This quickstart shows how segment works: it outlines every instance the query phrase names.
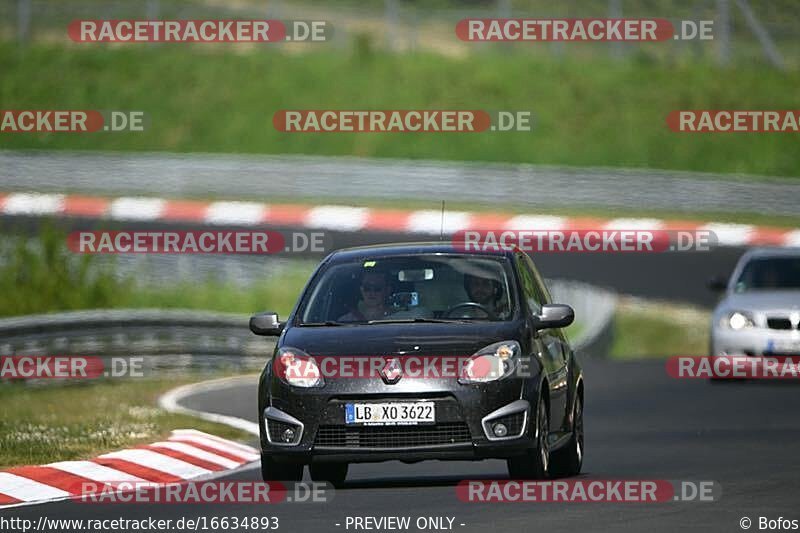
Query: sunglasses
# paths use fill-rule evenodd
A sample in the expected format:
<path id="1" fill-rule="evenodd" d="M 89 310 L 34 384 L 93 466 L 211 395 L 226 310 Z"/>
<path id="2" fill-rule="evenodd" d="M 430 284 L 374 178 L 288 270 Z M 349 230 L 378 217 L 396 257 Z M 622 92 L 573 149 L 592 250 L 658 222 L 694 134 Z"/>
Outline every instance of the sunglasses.
<path id="1" fill-rule="evenodd" d="M 380 285 L 364 284 L 360 287 L 366 292 L 380 292 L 384 291 L 386 287 L 385 285 Z"/>

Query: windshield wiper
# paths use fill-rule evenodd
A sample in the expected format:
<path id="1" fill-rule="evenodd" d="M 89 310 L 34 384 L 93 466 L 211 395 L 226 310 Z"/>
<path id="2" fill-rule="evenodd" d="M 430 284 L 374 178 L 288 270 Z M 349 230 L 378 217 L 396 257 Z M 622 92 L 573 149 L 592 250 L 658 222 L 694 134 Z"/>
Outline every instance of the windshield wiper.
<path id="1" fill-rule="evenodd" d="M 418 317 L 412 318 L 383 319 L 371 320 L 366 323 L 369 324 L 380 324 L 403 323 L 443 323 L 447 324 L 458 323 L 466 323 L 466 320 L 456 319 L 443 319 L 431 318 Z"/>
<path id="2" fill-rule="evenodd" d="M 302 327 L 308 326 L 309 327 L 313 327 L 336 326 L 344 326 L 348 324 L 340 322 L 328 320 L 323 322 L 311 322 L 298 324 Z"/>

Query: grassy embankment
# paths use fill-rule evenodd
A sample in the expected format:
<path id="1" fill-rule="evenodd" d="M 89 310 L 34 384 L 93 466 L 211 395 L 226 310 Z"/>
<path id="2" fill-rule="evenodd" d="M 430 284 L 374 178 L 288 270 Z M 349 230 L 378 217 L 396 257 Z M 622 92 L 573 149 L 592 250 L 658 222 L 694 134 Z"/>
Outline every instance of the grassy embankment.
<path id="1" fill-rule="evenodd" d="M 43 464 L 48 462 L 89 458 L 105 452 L 144 443 L 154 442 L 167 436 L 172 429 L 191 428 L 236 440 L 251 440 L 252 436 L 224 425 L 207 422 L 185 415 L 171 414 L 155 406 L 158 396 L 171 388 L 191 381 L 190 377 L 177 380 L 132 379 L 40 387 L 34 387 L 21 384 L 2 384 L 0 391 L 0 467 Z"/>
<path id="2" fill-rule="evenodd" d="M 800 177 L 800 160 L 796 159 L 794 134 L 675 134 L 664 125 L 667 112 L 676 109 L 794 109 L 800 73 L 783 73 L 756 64 L 729 69 L 697 63 L 666 66 L 643 57 L 623 62 L 543 58 L 506 50 L 503 54 L 476 54 L 460 60 L 432 54 L 388 54 L 363 43 L 349 52 L 323 47 L 298 55 L 263 48 L 227 53 L 225 47 L 157 46 L 34 46 L 21 50 L 10 44 L 0 44 L 0 101 L 3 109 L 116 109 L 143 110 L 151 119 L 146 133 L 40 134 L 3 135 L 3 148 L 188 151 L 239 153 L 293 153 L 600 166 L 640 167 Z M 465 134 L 284 134 L 273 129 L 271 116 L 280 109 L 444 109 L 531 110 L 536 118 L 533 132 Z"/>

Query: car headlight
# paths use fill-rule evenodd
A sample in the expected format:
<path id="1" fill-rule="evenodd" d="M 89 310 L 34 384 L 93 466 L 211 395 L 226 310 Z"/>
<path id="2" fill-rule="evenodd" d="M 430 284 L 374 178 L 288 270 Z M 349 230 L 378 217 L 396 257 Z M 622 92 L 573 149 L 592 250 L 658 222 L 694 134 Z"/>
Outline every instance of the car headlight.
<path id="1" fill-rule="evenodd" d="M 735 330 L 740 330 L 754 326 L 753 318 L 748 313 L 740 311 L 735 311 L 726 314 L 722 317 L 721 324 L 724 327 Z"/>
<path id="2" fill-rule="evenodd" d="M 512 374 L 517 366 L 521 349 L 519 343 L 515 341 L 502 341 L 485 347 L 466 360 L 460 371 L 459 383 L 482 383 L 502 379 Z"/>
<path id="3" fill-rule="evenodd" d="M 325 383 L 318 365 L 312 357 L 301 350 L 290 347 L 283 347 L 279 351 L 273 363 L 273 373 L 282 381 L 292 386 L 305 388 L 322 387 Z"/>

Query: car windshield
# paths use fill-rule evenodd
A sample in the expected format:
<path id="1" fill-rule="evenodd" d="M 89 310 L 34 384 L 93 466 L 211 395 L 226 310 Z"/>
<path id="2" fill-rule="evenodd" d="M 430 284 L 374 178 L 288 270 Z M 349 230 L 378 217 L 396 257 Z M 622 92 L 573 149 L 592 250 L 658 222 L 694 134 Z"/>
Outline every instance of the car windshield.
<path id="1" fill-rule="evenodd" d="M 743 269 L 741 274 L 737 280 L 735 287 L 735 292 L 743 292 L 751 290 L 771 290 L 800 289 L 800 257 L 772 257 L 754 259 L 748 262 Z"/>
<path id="2" fill-rule="evenodd" d="M 501 321 L 510 319 L 514 311 L 510 263 L 503 257 L 492 258 L 461 255 L 418 254 L 335 263 L 318 275 L 301 303 L 298 325 L 315 326 L 327 326 L 400 322 Z"/>

